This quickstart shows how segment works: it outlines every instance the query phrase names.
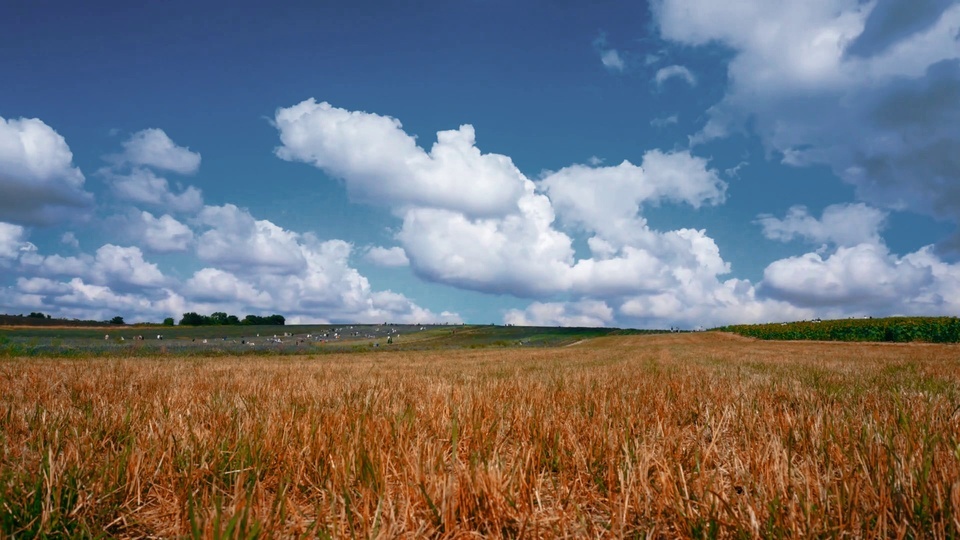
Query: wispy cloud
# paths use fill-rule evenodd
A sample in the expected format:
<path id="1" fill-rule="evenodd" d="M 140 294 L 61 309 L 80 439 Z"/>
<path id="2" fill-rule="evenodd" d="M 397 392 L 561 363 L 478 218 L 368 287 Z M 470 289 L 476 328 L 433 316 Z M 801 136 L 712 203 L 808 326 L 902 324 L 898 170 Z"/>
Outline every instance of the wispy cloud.
<path id="1" fill-rule="evenodd" d="M 686 67 L 679 65 L 671 65 L 658 70 L 655 76 L 655 80 L 658 87 L 660 87 L 669 80 L 673 78 L 679 78 L 683 80 L 691 86 L 695 86 L 697 84 L 697 80 L 693 73 Z"/>

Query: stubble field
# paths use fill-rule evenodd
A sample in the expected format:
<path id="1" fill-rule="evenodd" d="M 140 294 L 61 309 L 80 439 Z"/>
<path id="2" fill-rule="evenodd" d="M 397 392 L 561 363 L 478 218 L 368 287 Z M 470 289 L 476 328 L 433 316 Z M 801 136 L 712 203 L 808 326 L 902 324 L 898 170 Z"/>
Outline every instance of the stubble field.
<path id="1" fill-rule="evenodd" d="M 960 531 L 960 349 L 955 345 L 760 342 L 720 333 L 602 337 L 564 348 L 413 351 L 297 356 L 87 358 L 83 359 L 6 358 L 0 361 L 0 536 L 223 537 L 664 537 L 958 537 Z"/>

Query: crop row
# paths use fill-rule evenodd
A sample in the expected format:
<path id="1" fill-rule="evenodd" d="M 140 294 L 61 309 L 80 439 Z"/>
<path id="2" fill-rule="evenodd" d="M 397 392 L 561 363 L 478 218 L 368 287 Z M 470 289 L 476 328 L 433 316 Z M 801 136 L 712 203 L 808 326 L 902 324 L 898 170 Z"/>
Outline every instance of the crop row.
<path id="1" fill-rule="evenodd" d="M 960 342 L 960 319 L 953 317 L 892 317 L 873 319 L 850 319 L 747 325 L 737 325 L 722 327 L 717 329 L 749 337 L 767 340 L 811 340 L 834 341 L 954 343 Z"/>

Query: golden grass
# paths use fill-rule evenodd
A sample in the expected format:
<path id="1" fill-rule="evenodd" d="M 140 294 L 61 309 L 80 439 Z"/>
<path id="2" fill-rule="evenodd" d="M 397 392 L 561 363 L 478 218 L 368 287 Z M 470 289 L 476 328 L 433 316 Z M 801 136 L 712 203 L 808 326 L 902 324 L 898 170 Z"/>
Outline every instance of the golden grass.
<path id="1" fill-rule="evenodd" d="M 235 537 L 644 537 L 957 537 L 960 530 L 960 349 L 956 346 L 756 342 L 720 333 L 603 338 L 559 349 L 411 352 L 256 358 L 25 359 L 0 361 L 0 536 Z"/>

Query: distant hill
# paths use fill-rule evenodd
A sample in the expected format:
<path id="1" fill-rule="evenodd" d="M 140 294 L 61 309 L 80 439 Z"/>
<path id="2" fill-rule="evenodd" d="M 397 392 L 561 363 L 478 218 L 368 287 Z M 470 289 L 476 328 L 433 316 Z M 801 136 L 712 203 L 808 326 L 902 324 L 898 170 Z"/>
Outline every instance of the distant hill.
<path id="1" fill-rule="evenodd" d="M 10 315 L 4 314 L 0 316 L 0 326 L 63 327 L 61 326 L 78 327 L 113 327 L 117 325 L 101 321 L 87 321 L 51 318 L 45 318 L 17 315 Z"/>

